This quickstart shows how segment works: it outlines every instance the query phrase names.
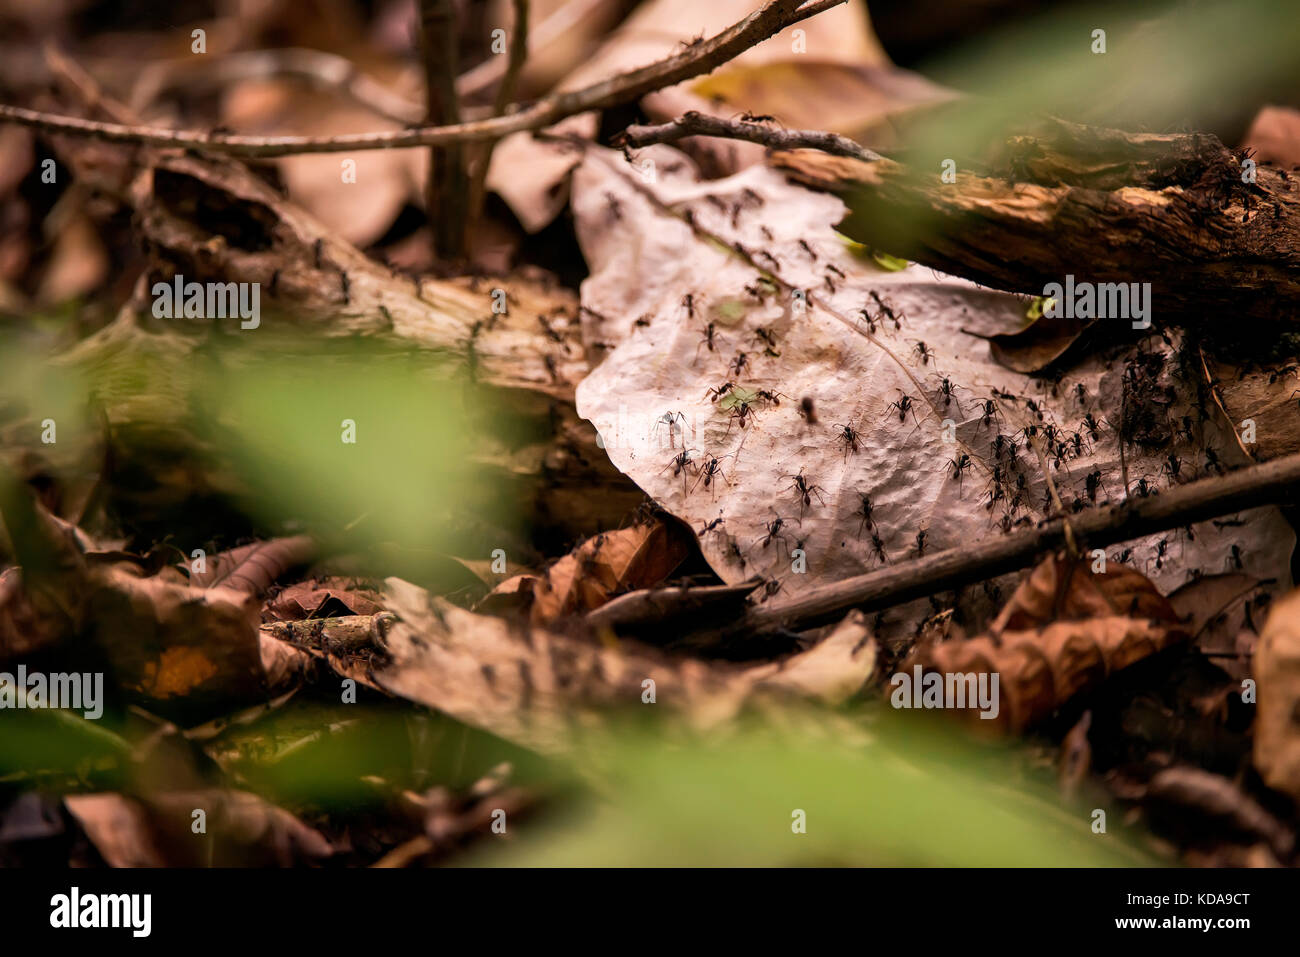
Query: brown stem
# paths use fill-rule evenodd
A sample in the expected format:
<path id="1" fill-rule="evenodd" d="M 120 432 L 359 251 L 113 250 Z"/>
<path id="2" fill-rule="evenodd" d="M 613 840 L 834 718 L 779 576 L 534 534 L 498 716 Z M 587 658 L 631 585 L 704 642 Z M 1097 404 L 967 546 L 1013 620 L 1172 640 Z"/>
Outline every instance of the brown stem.
<path id="1" fill-rule="evenodd" d="M 1300 487 L 1300 453 L 1216 477 L 1200 480 L 1160 494 L 1041 523 L 1038 527 L 980 544 L 951 549 L 908 562 L 810 589 L 798 598 L 753 608 L 734 626 L 735 633 L 804 628 L 834 620 L 850 608 L 871 609 L 890 606 L 919 597 L 981 581 L 1019 569 L 1066 543 L 1067 525 L 1086 547 L 1101 547 L 1253 507 L 1284 501 Z"/>
<path id="2" fill-rule="evenodd" d="M 460 124 L 459 102 L 456 91 L 457 25 L 452 0 L 421 0 L 422 39 L 427 95 L 426 121 L 429 126 Z M 467 183 L 463 147 L 458 143 L 430 149 L 428 186 L 426 196 L 427 213 L 432 226 L 435 256 L 445 260 L 460 259 L 464 252 L 467 215 Z"/>
<path id="3" fill-rule="evenodd" d="M 520 75 L 527 57 L 528 41 L 529 0 L 513 0 L 514 21 L 505 75 L 498 90 L 493 110 L 493 116 L 502 116 L 513 99 Z M 482 212 L 486 189 L 485 184 L 493 152 L 497 141 L 493 140 L 487 143 L 475 174 L 471 194 L 471 222 L 477 222 Z"/>
<path id="4" fill-rule="evenodd" d="M 671 143 L 690 136 L 708 136 L 749 141 L 775 149 L 789 150 L 808 148 L 865 161 L 880 159 L 879 155 L 848 138 L 829 132 L 810 130 L 789 130 L 774 128 L 752 120 L 725 120 L 691 111 L 672 121 L 659 125 L 629 126 L 616 140 L 616 144 L 636 148 L 658 143 Z"/>

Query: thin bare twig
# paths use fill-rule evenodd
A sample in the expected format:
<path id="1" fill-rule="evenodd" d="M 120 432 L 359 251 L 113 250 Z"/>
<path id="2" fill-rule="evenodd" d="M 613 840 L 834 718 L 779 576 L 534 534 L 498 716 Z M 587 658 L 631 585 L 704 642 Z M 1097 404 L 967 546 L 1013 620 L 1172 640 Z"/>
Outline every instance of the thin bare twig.
<path id="1" fill-rule="evenodd" d="M 708 72 L 783 29 L 839 5 L 847 0 L 774 0 L 711 39 L 700 41 L 665 59 L 574 91 L 557 92 L 507 116 L 450 125 L 325 137 L 291 136 L 274 137 L 225 135 L 208 131 L 179 131 L 92 121 L 0 104 L 0 119 L 54 133 L 159 147 L 194 148 L 227 155 L 267 157 L 300 154 L 443 145 L 494 140 L 516 132 L 542 129 L 570 116 L 620 105 Z"/>
<path id="2" fill-rule="evenodd" d="M 880 608 L 984 580 L 1021 568 L 1065 543 L 1067 526 L 1090 547 L 1101 547 L 1258 506 L 1288 501 L 1300 491 L 1300 452 L 1221 476 L 1192 482 L 1163 494 L 1081 513 L 1040 523 L 1037 527 L 979 544 L 967 545 L 808 590 L 797 598 L 751 608 L 727 633 L 746 634 L 763 631 L 804 628 L 836 619 L 850 608 Z"/>
<path id="3" fill-rule="evenodd" d="M 527 57 L 528 43 L 529 0 L 513 0 L 514 20 L 508 55 L 508 63 L 504 77 L 498 89 L 492 116 L 502 116 L 513 99 L 520 75 Z M 497 141 L 493 140 L 487 143 L 475 174 L 471 190 L 471 221 L 476 222 L 481 215 L 486 189 L 485 184 L 493 152 Z"/>
<path id="4" fill-rule="evenodd" d="M 421 0 L 421 30 L 427 94 L 426 120 L 429 126 L 460 124 L 459 100 L 456 89 L 456 69 L 458 30 L 452 0 Z M 434 254 L 441 259 L 457 259 L 463 255 L 466 237 L 468 202 L 467 190 L 468 184 L 463 145 L 454 143 L 430 148 L 428 185 L 426 195 L 427 213 L 432 227 Z"/>
<path id="5" fill-rule="evenodd" d="M 881 156 L 846 137 L 830 132 L 811 130 L 788 130 L 775 128 L 755 120 L 724 120 L 692 111 L 665 124 L 629 126 L 618 138 L 616 144 L 636 148 L 658 143 L 671 143 L 690 136 L 705 136 L 743 140 L 760 144 L 772 149 L 790 150 L 797 149 L 815 149 L 831 154 L 867 161 L 880 160 Z"/>

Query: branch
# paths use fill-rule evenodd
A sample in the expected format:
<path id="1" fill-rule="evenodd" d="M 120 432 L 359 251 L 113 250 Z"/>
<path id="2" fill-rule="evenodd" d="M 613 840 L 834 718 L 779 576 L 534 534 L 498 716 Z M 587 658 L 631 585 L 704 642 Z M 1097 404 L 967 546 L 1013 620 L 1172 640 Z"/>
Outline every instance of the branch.
<path id="1" fill-rule="evenodd" d="M 773 149 L 788 150 L 808 148 L 865 161 L 882 159 L 878 154 L 841 135 L 823 131 L 774 129 L 757 120 L 743 118 L 738 121 L 724 120 L 691 111 L 676 119 L 661 125 L 630 126 L 616 138 L 615 145 L 638 148 L 657 143 L 672 143 L 687 137 L 698 135 L 750 141 Z"/>
<path id="2" fill-rule="evenodd" d="M 529 0 L 512 0 L 514 13 L 513 29 L 508 55 L 508 63 L 504 77 L 497 93 L 493 111 L 493 117 L 504 115 L 508 106 L 512 100 L 528 53 Z M 481 214 L 485 193 L 485 183 L 496 141 L 488 141 L 476 171 L 471 189 L 471 220 L 477 222 Z"/>
<path id="3" fill-rule="evenodd" d="M 456 83 L 457 25 L 452 0 L 421 0 L 420 11 L 427 100 L 426 120 L 429 126 L 460 124 L 460 114 Z M 434 256 L 443 259 L 458 259 L 464 252 L 468 209 L 467 182 L 464 153 L 460 143 L 430 149 L 429 174 L 426 195 L 427 216 L 432 227 Z"/>
<path id="4" fill-rule="evenodd" d="M 737 634 L 780 629 L 800 629 L 834 620 L 850 608 L 871 609 L 891 606 L 919 597 L 981 581 L 1019 569 L 1066 544 L 1067 528 L 1088 548 L 1105 546 L 1258 506 L 1281 502 L 1300 489 L 1300 452 L 1218 477 L 1196 481 L 1165 493 L 1046 522 L 1033 529 L 983 543 L 951 549 L 919 559 L 814 588 L 795 599 L 753 608 L 726 632 Z"/>
<path id="5" fill-rule="evenodd" d="M 405 130 L 318 137 L 296 136 L 270 137 L 224 135 L 207 131 L 179 131 L 96 122 L 73 117 L 59 116 L 15 106 L 0 105 L 0 119 L 54 133 L 159 147 L 194 148 L 227 155 L 259 157 L 428 146 L 495 140 L 513 133 L 544 128 L 570 116 L 620 105 L 708 72 L 783 29 L 840 4 L 847 0 L 774 0 L 711 39 L 692 44 L 683 51 L 649 65 L 575 91 L 553 93 L 508 116 L 444 126 L 429 126 Z"/>

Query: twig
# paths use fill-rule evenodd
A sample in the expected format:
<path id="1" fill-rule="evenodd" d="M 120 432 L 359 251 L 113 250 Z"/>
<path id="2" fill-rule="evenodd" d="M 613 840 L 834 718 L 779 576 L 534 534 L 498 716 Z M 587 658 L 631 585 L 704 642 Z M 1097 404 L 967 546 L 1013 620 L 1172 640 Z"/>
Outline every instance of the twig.
<path id="1" fill-rule="evenodd" d="M 556 92 L 508 116 L 444 126 L 430 126 L 404 130 L 341 135 L 330 137 L 286 136 L 277 137 L 225 135 L 208 131 L 179 131 L 92 121 L 0 104 L 0 119 L 54 133 L 160 147 L 193 148 L 227 155 L 267 157 L 300 154 L 443 145 L 494 140 L 516 132 L 542 129 L 570 116 L 620 105 L 708 72 L 783 29 L 847 1 L 836 0 L 772 0 L 767 5 L 712 38 L 690 46 L 683 51 L 649 65 L 575 91 Z"/>
<path id="2" fill-rule="evenodd" d="M 492 115 L 496 117 L 504 115 L 507 107 L 513 100 L 519 77 L 527 57 L 528 43 L 529 0 L 513 0 L 514 19 L 506 72 L 497 93 Z M 481 214 L 485 195 L 485 184 L 493 152 L 497 141 L 493 140 L 487 143 L 475 174 L 471 190 L 470 221 L 476 223 Z"/>
<path id="3" fill-rule="evenodd" d="M 460 124 L 459 102 L 456 88 L 456 70 L 458 31 L 452 0 L 420 0 L 423 53 L 427 94 L 427 122 L 429 126 Z M 458 143 L 430 149 L 428 186 L 426 194 L 427 213 L 432 227 L 435 257 L 454 260 L 461 257 L 465 247 L 468 206 L 468 183 L 463 146 Z"/>
<path id="4" fill-rule="evenodd" d="M 901 564 L 811 589 L 798 598 L 753 608 L 727 631 L 736 634 L 809 627 L 835 619 L 851 608 L 873 609 L 898 604 L 911 599 L 981 581 L 1022 568 L 1040 556 L 1063 545 L 1067 521 L 1059 517 L 1025 531 L 977 545 L 965 545 Z M 1222 476 L 1199 480 L 1160 495 L 1082 513 L 1068 519 L 1074 533 L 1093 547 L 1101 547 L 1257 506 L 1280 502 L 1300 489 L 1300 452 Z"/>
<path id="5" fill-rule="evenodd" d="M 636 148 L 658 143 L 671 143 L 690 136 L 707 136 L 743 140 L 760 144 L 772 149 L 790 150 L 807 148 L 866 161 L 881 160 L 880 155 L 841 135 L 825 131 L 776 129 L 754 120 L 725 120 L 705 115 L 695 111 L 690 111 L 673 121 L 659 125 L 630 126 L 616 139 L 616 144 Z"/>

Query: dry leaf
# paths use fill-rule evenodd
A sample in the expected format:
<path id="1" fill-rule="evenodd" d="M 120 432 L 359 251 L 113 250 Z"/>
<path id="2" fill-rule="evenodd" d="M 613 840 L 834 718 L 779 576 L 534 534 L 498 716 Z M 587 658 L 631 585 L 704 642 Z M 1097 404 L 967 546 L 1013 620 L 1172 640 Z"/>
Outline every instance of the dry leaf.
<path id="1" fill-rule="evenodd" d="M 691 536 L 676 523 L 656 521 L 597 535 L 554 564 L 541 576 L 516 576 L 494 589 L 493 596 L 510 596 L 522 598 L 530 604 L 530 621 L 535 625 L 550 624 L 565 616 L 582 614 L 601 606 L 616 594 L 654 585 L 664 580 L 691 552 Z M 501 607 L 500 601 L 486 600 L 486 607 Z"/>
<path id="2" fill-rule="evenodd" d="M 943 675 L 989 674 L 999 676 L 999 712 L 990 722 L 1015 732 L 1039 722 L 1077 694 L 1095 686 L 1115 672 L 1189 637 L 1168 602 L 1145 577 L 1129 569 L 1113 569 L 1095 576 L 1085 565 L 1057 557 L 1038 565 L 1014 595 L 987 636 L 916 648 L 899 669 L 910 676 L 914 667 Z"/>

